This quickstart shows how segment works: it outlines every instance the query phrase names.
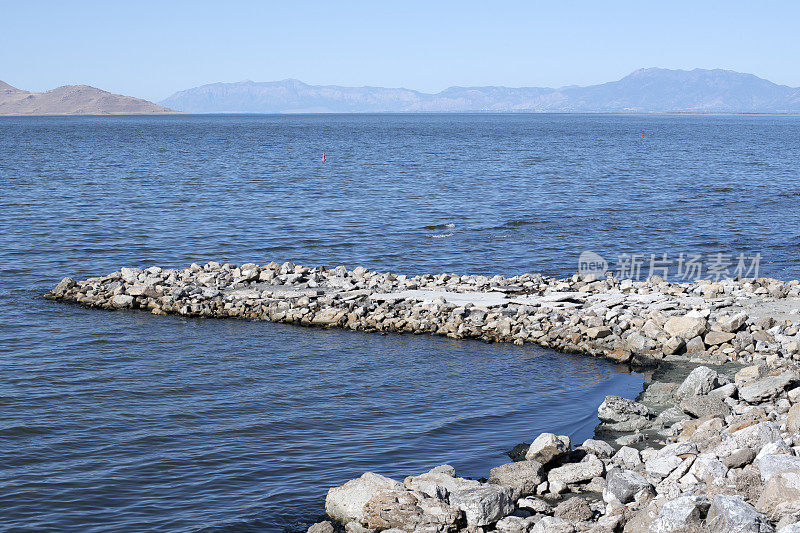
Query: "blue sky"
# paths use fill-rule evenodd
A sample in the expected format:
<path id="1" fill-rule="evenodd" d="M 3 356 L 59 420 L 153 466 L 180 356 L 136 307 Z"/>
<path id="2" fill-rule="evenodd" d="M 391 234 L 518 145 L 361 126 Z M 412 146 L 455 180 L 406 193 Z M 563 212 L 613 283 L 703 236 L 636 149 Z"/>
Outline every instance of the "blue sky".
<path id="1" fill-rule="evenodd" d="M 26 2 L 0 0 L 0 80 L 27 90 L 41 91 L 65 84 L 85 83 L 116 92 L 158 101 L 179 90 L 217 81 L 272 81 L 291 77 L 314 84 L 399 86 L 431 92 L 458 85 L 554 86 L 591 84 L 615 80 L 640 67 L 691 68 L 722 68 L 749 72 L 781 84 L 800 86 L 800 41 L 797 37 L 800 2 L 668 2 L 553 2 L 415 2 L 292 2 L 116 1 Z"/>

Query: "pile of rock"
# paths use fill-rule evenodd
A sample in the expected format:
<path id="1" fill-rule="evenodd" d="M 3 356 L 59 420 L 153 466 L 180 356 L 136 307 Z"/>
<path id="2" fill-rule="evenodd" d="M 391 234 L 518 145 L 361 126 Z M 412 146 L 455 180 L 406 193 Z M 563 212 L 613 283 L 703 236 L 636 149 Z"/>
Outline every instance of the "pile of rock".
<path id="1" fill-rule="evenodd" d="M 518 460 L 492 469 L 486 481 L 457 478 L 452 467 L 445 465 L 399 482 L 370 472 L 328 492 L 325 512 L 352 532 L 396 530 L 411 532 L 498 531 L 507 533 L 528 532 L 603 532 L 656 533 L 702 531 L 721 533 L 733 531 L 797 533 L 800 529 L 800 375 L 792 362 L 777 362 L 771 367 L 762 364 L 741 368 L 731 379 L 704 365 L 693 369 L 681 384 L 650 382 L 647 389 L 659 391 L 642 398 L 661 398 L 650 405 L 609 395 L 598 410 L 599 431 L 611 429 L 622 437 L 610 441 L 590 439 L 573 449 L 569 437 L 545 433 L 538 436 Z M 310 531 L 320 531 L 324 524 L 316 524 Z"/>
<path id="2" fill-rule="evenodd" d="M 534 343 L 554 349 L 603 356 L 622 362 L 643 363 L 664 360 L 688 359 L 696 362 L 763 359 L 770 356 L 800 359 L 800 329 L 797 324 L 800 292 L 797 281 L 785 282 L 766 278 L 689 283 L 669 283 L 656 277 L 644 282 L 575 276 L 567 280 L 529 274 L 511 277 L 461 276 L 446 274 L 409 277 L 359 268 L 308 268 L 290 263 L 232 265 L 212 262 L 179 270 L 151 267 L 144 270 L 125 268 L 105 276 L 79 281 L 66 277 L 45 297 L 109 309 L 130 308 L 189 316 L 270 320 L 309 326 L 342 327 L 355 330 L 424 333 L 501 342 Z"/>
<path id="3" fill-rule="evenodd" d="M 179 270 L 151 267 L 144 270 L 125 268 L 105 276 L 78 281 L 66 277 L 45 297 L 109 309 L 144 309 L 156 314 L 268 320 L 311 326 L 418 333 L 519 343 L 534 343 L 556 349 L 607 357 L 619 362 L 697 366 L 680 382 L 650 380 L 637 402 L 609 395 L 599 408 L 596 436 L 573 448 L 569 438 L 544 432 L 528 446 L 516 446 L 515 461 L 492 469 L 487 480 L 461 479 L 446 465 L 400 482 L 370 472 L 328 492 L 325 512 L 348 531 L 394 531 L 609 532 L 727 531 L 800 533 L 800 370 L 799 284 L 764 278 L 714 282 L 670 283 L 655 277 L 644 282 L 576 276 L 564 280 L 529 274 L 511 277 L 428 275 L 410 277 L 355 268 L 307 268 L 289 263 L 231 265 L 212 262 Z M 317 533 L 334 531 L 332 522 L 322 522 L 308 530 Z"/>

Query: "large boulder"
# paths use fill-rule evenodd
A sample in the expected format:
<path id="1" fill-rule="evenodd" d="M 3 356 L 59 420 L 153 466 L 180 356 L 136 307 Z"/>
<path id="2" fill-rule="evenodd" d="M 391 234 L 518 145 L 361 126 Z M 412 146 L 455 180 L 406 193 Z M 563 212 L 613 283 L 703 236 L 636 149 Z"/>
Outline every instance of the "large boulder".
<path id="1" fill-rule="evenodd" d="M 462 485 L 463 480 L 455 477 L 455 471 L 450 465 L 442 465 L 418 476 L 409 476 L 404 481 L 405 488 L 418 491 L 428 496 L 441 499 L 446 499 L 450 491 Z"/>
<path id="2" fill-rule="evenodd" d="M 463 510 L 468 526 L 485 526 L 496 522 L 514 511 L 514 503 L 511 489 L 497 485 L 491 484 L 476 483 L 476 484 L 465 484 L 449 493 L 449 504 Z"/>
<path id="3" fill-rule="evenodd" d="M 532 495 L 536 493 L 536 487 L 544 481 L 542 470 L 542 464 L 537 461 L 531 461 L 530 460 L 508 463 L 491 469 L 488 482 L 506 487 L 512 490 L 514 500 L 524 496 Z"/>
<path id="4" fill-rule="evenodd" d="M 672 336 L 686 340 L 703 335 L 706 331 L 707 327 L 707 321 L 703 318 L 684 315 L 672 317 L 664 324 L 664 330 Z"/>
<path id="5" fill-rule="evenodd" d="M 601 421 L 614 423 L 619 422 L 624 422 L 636 418 L 649 416 L 649 409 L 643 404 L 617 396 L 610 395 L 605 397 L 603 402 L 598 409 L 598 417 Z"/>
<path id="6" fill-rule="evenodd" d="M 790 371 L 786 371 L 776 376 L 770 376 L 762 378 L 750 384 L 740 387 L 738 393 L 740 399 L 752 404 L 757 404 L 776 397 L 790 384 L 797 378 L 796 374 Z"/>
<path id="7" fill-rule="evenodd" d="M 718 318 L 718 323 L 723 331 L 731 333 L 735 332 L 741 328 L 746 322 L 748 317 L 745 312 L 741 312 L 731 316 L 727 316 Z"/>
<path id="8" fill-rule="evenodd" d="M 718 380 L 718 373 L 715 371 L 705 366 L 699 366 L 691 371 L 677 390 L 676 395 L 679 399 L 697 395 L 703 395 L 707 394 L 717 386 Z"/>
<path id="9" fill-rule="evenodd" d="M 564 501 L 557 505 L 554 511 L 554 516 L 568 520 L 571 522 L 578 522 L 590 520 L 594 514 L 586 500 L 580 497 L 576 496 Z"/>
<path id="10" fill-rule="evenodd" d="M 354 521 L 363 522 L 364 516 L 364 506 L 379 490 L 392 489 L 402 490 L 403 485 L 395 480 L 368 471 L 360 477 L 350 481 L 339 487 L 330 488 L 326 497 L 325 508 L 326 513 L 332 518 L 343 523 Z"/>
<path id="11" fill-rule="evenodd" d="M 680 408 L 686 413 L 697 418 L 712 417 L 724 418 L 731 413 L 730 407 L 719 398 L 708 396 L 690 396 L 681 401 Z"/>
<path id="12" fill-rule="evenodd" d="M 569 521 L 562 518 L 551 516 L 545 516 L 540 519 L 531 530 L 530 533 L 575 533 L 575 528 Z"/>
<path id="13" fill-rule="evenodd" d="M 763 492 L 758 502 L 759 509 L 764 512 L 776 521 L 785 516 L 790 515 L 794 515 L 800 513 L 800 469 L 794 469 L 777 472 L 771 475 L 765 484 Z"/>
<path id="14" fill-rule="evenodd" d="M 774 474 L 788 470 L 800 470 L 800 457 L 787 454 L 768 454 L 757 458 L 755 463 L 759 470 L 762 481 L 767 482 Z"/>
<path id="15" fill-rule="evenodd" d="M 657 517 L 650 523 L 649 530 L 650 533 L 669 533 L 685 531 L 691 531 L 693 528 L 700 531 L 703 516 L 711 503 L 706 499 L 698 496 L 681 496 L 664 504 L 659 511 Z"/>
<path id="16" fill-rule="evenodd" d="M 533 442 L 529 448 L 525 456 L 526 460 L 536 461 L 544 465 L 548 463 L 552 460 L 570 451 L 570 438 L 565 436 L 559 437 L 552 433 L 541 433 Z"/>
<path id="17" fill-rule="evenodd" d="M 419 491 L 427 496 L 445 500 L 451 505 L 463 511 L 469 525 L 481 526 L 493 523 L 512 512 L 514 508 L 512 489 L 496 484 L 481 483 L 477 481 L 454 477 L 454 469 L 445 465 L 424 474 L 406 478 L 403 483 L 407 489 Z M 504 470 L 504 474 L 511 472 Z"/>
<path id="18" fill-rule="evenodd" d="M 569 484 L 589 481 L 594 478 L 602 476 L 604 469 L 604 463 L 594 455 L 588 454 L 583 462 L 575 463 L 569 463 L 551 470 L 548 474 L 548 479 L 549 483 L 558 482 Z"/>
<path id="19" fill-rule="evenodd" d="M 787 423 L 787 431 L 791 434 L 800 433 L 800 403 L 797 403 L 788 410 L 786 425 Z"/>
<path id="20" fill-rule="evenodd" d="M 386 489 L 377 491 L 363 506 L 363 522 L 368 528 L 381 530 L 396 528 L 406 531 L 428 530 L 437 531 L 456 529 L 456 524 L 460 516 L 460 511 L 442 500 L 428 497 L 419 492 L 402 489 Z"/>
<path id="21" fill-rule="evenodd" d="M 728 533 L 732 532 L 743 533 L 772 533 L 774 529 L 769 522 L 766 516 L 747 503 L 742 496 L 724 495 L 715 495 L 710 506 L 706 520 L 707 526 L 712 533 Z"/>
<path id="22" fill-rule="evenodd" d="M 606 477 L 606 485 L 603 491 L 603 499 L 608 503 L 615 501 L 624 504 L 634 501 L 634 497 L 639 491 L 652 489 L 651 485 L 644 476 L 631 470 L 626 470 L 612 469 Z"/>

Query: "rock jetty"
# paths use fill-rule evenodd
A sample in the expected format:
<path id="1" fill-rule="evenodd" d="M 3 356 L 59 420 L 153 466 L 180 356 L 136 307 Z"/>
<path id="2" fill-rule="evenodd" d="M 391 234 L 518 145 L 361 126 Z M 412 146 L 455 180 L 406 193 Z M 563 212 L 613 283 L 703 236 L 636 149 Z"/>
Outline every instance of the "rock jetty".
<path id="1" fill-rule="evenodd" d="M 109 275 L 78 281 L 66 277 L 45 297 L 106 309 L 142 309 L 153 313 L 216 318 L 229 317 L 368 331 L 389 331 L 540 345 L 650 367 L 644 391 L 636 401 L 609 395 L 599 407 L 596 437 L 576 445 L 566 436 L 544 433 L 510 451 L 512 461 L 492 469 L 486 479 L 460 479 L 452 467 L 443 465 L 399 482 L 371 472 L 329 491 L 325 507 L 329 519 L 308 529 L 315 533 L 336 531 L 477 532 L 761 532 L 800 533 L 800 283 L 765 278 L 673 283 L 654 277 L 642 282 L 590 276 L 559 279 L 534 274 L 506 277 L 439 275 L 408 276 L 344 268 L 308 268 L 288 263 L 231 265 L 212 262 L 183 269 L 122 269 Z"/>

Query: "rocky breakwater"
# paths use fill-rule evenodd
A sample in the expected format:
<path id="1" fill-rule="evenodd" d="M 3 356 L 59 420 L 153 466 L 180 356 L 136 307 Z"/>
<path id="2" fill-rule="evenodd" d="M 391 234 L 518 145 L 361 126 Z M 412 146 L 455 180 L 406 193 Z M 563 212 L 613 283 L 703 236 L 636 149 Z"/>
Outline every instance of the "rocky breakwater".
<path id="1" fill-rule="evenodd" d="M 371 472 L 329 491 L 325 509 L 331 520 L 316 524 L 308 531 L 447 531 L 558 532 L 597 531 L 660 532 L 695 531 L 800 532 L 800 352 L 798 283 L 763 278 L 677 284 L 653 278 L 643 282 L 575 276 L 564 280 L 529 274 L 511 277 L 429 275 L 412 277 L 347 268 L 307 268 L 291 264 L 241 265 L 210 263 L 182 269 L 128 269 L 81 281 L 65 278 L 46 297 L 107 309 L 140 309 L 159 314 L 222 318 L 231 317 L 360 330 L 423 333 L 517 343 L 531 342 L 556 349 L 608 357 L 615 361 L 646 364 L 655 369 L 637 402 L 609 395 L 599 408 L 596 436 L 575 447 L 568 437 L 545 433 L 514 449 L 513 460 L 490 471 L 487 479 L 464 479 L 446 464 L 399 482 Z M 683 371 L 680 380 L 674 379 L 673 367 Z"/>
<path id="2" fill-rule="evenodd" d="M 564 280 L 533 274 L 505 277 L 438 275 L 407 276 L 369 271 L 363 267 L 309 268 L 287 263 L 233 265 L 212 262 L 183 269 L 131 268 L 80 281 L 65 277 L 46 297 L 106 309 L 143 309 L 158 314 L 221 318 L 229 317 L 291 323 L 308 326 L 341 327 L 355 330 L 424 333 L 501 342 L 532 343 L 559 350 L 609 357 L 616 361 L 638 363 L 689 359 L 718 362 L 769 357 L 800 358 L 799 314 L 800 290 L 797 280 L 788 282 L 766 278 L 689 283 L 670 283 L 655 277 L 643 282 L 575 276 Z"/>

